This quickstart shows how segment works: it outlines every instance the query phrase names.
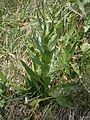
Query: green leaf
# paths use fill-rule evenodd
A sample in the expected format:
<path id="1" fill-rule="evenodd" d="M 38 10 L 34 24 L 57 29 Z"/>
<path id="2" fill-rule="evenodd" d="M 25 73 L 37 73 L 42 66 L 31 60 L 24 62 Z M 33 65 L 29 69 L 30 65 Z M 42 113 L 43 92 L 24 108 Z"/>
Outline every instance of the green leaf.
<path id="1" fill-rule="evenodd" d="M 27 72 L 30 77 L 31 81 L 30 85 L 31 84 L 35 86 L 32 87 L 36 87 L 37 90 L 39 90 L 38 80 L 40 83 L 40 77 L 39 79 L 38 75 L 35 74 L 28 66 L 22 59 L 21 62 L 23 66 Z"/>
<path id="2" fill-rule="evenodd" d="M 70 100 L 71 99 L 66 98 L 62 96 L 57 98 L 56 99 L 57 103 L 62 106 L 65 107 L 72 107 L 73 104 L 72 103 Z"/>
<path id="3" fill-rule="evenodd" d="M 78 87 L 79 86 L 78 83 L 77 83 L 71 82 L 73 83 L 68 83 L 62 84 L 62 89 L 63 87 L 65 91 L 70 92 L 76 90 Z"/>
<path id="4" fill-rule="evenodd" d="M 43 46 L 41 44 L 41 38 L 38 34 L 32 33 L 36 35 L 32 35 L 34 36 L 34 40 L 36 44 L 38 50 L 43 54 L 44 52 Z"/>
<path id="5" fill-rule="evenodd" d="M 31 80 L 34 81 L 34 80 L 37 81 L 39 80 L 39 77 L 30 69 L 32 68 L 29 68 L 27 64 L 22 60 L 21 61 L 21 62 L 28 74 L 29 75 L 30 75 Z"/>
<path id="6" fill-rule="evenodd" d="M 56 36 L 57 38 L 57 35 L 53 35 L 49 41 L 48 46 L 48 47 L 51 52 L 54 48 L 56 44 L 57 40 Z"/>
<path id="7" fill-rule="evenodd" d="M 69 75 L 70 75 L 70 67 L 69 63 L 66 63 L 65 66 L 65 73 Z"/>
<path id="8" fill-rule="evenodd" d="M 45 77 L 45 81 L 44 79 L 45 83 L 45 84 L 47 87 L 48 88 L 49 83 L 50 85 L 51 78 L 49 77 Z"/>
<path id="9" fill-rule="evenodd" d="M 31 51 L 29 51 L 29 55 L 33 62 L 38 65 L 41 66 L 43 66 L 43 64 L 36 55 L 35 57 Z"/>
<path id="10" fill-rule="evenodd" d="M 44 64 L 48 64 L 47 65 L 51 63 L 52 55 L 52 53 L 48 50 L 46 50 L 42 57 L 43 57 L 44 63 Z"/>

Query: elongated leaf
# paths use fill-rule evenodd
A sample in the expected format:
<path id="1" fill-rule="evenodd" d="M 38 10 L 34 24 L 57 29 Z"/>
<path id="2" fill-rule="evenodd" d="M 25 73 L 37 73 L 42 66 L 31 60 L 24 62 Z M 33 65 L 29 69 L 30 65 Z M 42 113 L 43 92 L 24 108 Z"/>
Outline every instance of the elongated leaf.
<path id="1" fill-rule="evenodd" d="M 36 88 L 40 93 L 39 88 L 40 88 L 38 82 L 38 81 L 41 82 L 39 78 L 28 66 L 22 59 L 21 62 L 23 66 L 27 72 L 30 77 L 31 81 L 30 84 L 34 86 L 32 86 L 30 87 Z"/>
<path id="2" fill-rule="evenodd" d="M 50 77 L 46 77 L 45 80 L 45 84 L 47 88 L 48 88 L 48 87 L 50 84 L 51 78 Z"/>
<path id="3" fill-rule="evenodd" d="M 29 51 L 29 55 L 33 62 L 38 65 L 41 66 L 43 66 L 43 64 L 39 59 L 38 57 L 33 55 L 33 53 Z"/>
<path id="4" fill-rule="evenodd" d="M 29 76 L 30 74 L 31 79 L 34 80 L 38 81 L 39 79 L 39 78 L 28 66 L 22 59 L 21 62 L 22 64 L 26 70 L 28 74 Z"/>
<path id="5" fill-rule="evenodd" d="M 57 40 L 56 36 L 57 38 L 57 35 L 53 35 L 49 41 L 48 46 L 49 50 L 52 51 L 56 44 Z"/>
<path id="6" fill-rule="evenodd" d="M 37 48 L 41 53 L 42 55 L 44 52 L 44 50 L 41 44 L 41 38 L 38 34 L 34 33 L 33 32 L 34 36 L 33 34 L 34 38 L 34 40 L 36 44 Z"/>

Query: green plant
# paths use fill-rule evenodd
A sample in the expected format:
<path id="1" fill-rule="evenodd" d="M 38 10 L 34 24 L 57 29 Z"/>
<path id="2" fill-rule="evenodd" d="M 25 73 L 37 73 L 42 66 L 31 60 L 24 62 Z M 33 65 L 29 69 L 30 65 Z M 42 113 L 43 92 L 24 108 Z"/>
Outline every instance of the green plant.
<path id="1" fill-rule="evenodd" d="M 49 4 L 43 1 L 40 3 L 37 2 L 36 16 L 35 18 L 31 20 L 31 27 L 32 31 L 31 31 L 29 43 L 28 54 L 30 56 L 31 62 L 31 68 L 22 60 L 21 59 L 22 64 L 25 68 L 28 74 L 28 78 L 26 82 L 28 87 L 30 87 L 30 91 L 36 96 L 43 95 L 44 97 L 48 96 L 52 96 L 59 104 L 63 106 L 70 107 L 74 105 L 74 103 L 70 97 L 73 93 L 76 94 L 75 91 L 82 90 L 84 90 L 83 83 L 81 78 L 84 70 L 83 60 L 85 60 L 85 64 L 90 61 L 87 61 L 87 57 L 89 58 L 90 43 L 84 41 L 84 36 L 90 27 L 87 25 L 88 21 L 88 17 L 87 10 L 85 10 L 84 4 L 86 4 L 87 3 L 83 3 L 79 0 L 75 0 L 77 1 L 67 1 L 69 2 L 63 1 L 64 2 L 59 1 L 52 5 L 52 2 Z M 51 89 L 49 89 L 50 84 L 52 84 L 52 85 Z M 55 79 L 56 83 L 53 85 L 53 82 Z M 54 64 L 51 64 L 53 60 Z M 58 79 L 55 77 L 58 76 Z M 47 8 L 45 7 L 48 6 Z"/>
<path id="2" fill-rule="evenodd" d="M 42 16 L 43 13 L 44 15 L 44 8 L 43 8 L 43 12 L 42 14 L 40 9 L 39 7 L 37 12 L 38 24 L 39 24 L 43 27 L 43 31 L 41 32 L 40 30 L 40 32 L 34 29 L 32 31 L 30 38 L 31 40 L 29 44 L 29 51 L 28 53 L 31 59 L 32 64 L 31 68 L 27 66 L 25 62 L 22 60 L 21 59 L 22 64 L 25 68 L 29 76 L 28 81 L 28 83 L 31 88 L 32 92 L 36 92 L 36 95 L 41 95 L 48 96 L 48 92 L 51 79 L 49 75 L 49 71 L 52 57 L 53 53 L 52 50 L 51 52 L 48 45 L 53 36 L 52 33 L 53 33 L 50 28 L 50 31 L 48 28 L 49 23 L 46 24 L 47 20 L 46 22 L 45 18 L 46 20 L 45 16 Z M 41 23 L 40 18 L 41 16 L 42 21 Z M 40 17 L 38 14 L 41 14 Z M 47 31 L 45 30 L 48 29 Z M 43 7 L 43 5 L 41 6 Z"/>
<path id="3" fill-rule="evenodd" d="M 14 2 L 9 1 L 8 5 L 6 0 L 2 0 L 2 5 L 0 5 L 0 34 L 1 38 L 0 43 L 0 51 L 1 49 L 0 58 L 0 67 L 4 72 L 6 76 L 10 79 L 9 84 L 13 87 L 14 91 L 14 96 L 13 94 L 12 99 L 18 99 L 20 100 L 25 98 L 25 103 L 35 107 L 35 108 L 39 108 L 39 103 L 43 101 L 44 104 L 47 104 L 44 101 L 49 99 L 54 102 L 62 106 L 67 107 L 72 107 L 78 104 L 79 102 L 84 105 L 88 104 L 87 96 L 89 96 L 90 88 L 90 84 L 89 80 L 90 78 L 89 74 L 90 68 L 90 45 L 89 41 L 90 37 L 90 12 L 89 10 L 90 6 L 90 2 L 87 0 L 58 0 L 60 1 L 51 0 L 47 1 L 43 0 L 34 1 L 34 2 L 30 0 L 26 1 L 25 0 Z M 6 95 L 7 87 L 7 81 L 3 81 L 3 83 L 1 78 L 0 81 L 1 104 L 2 108 L 6 100 L 2 98 Z M 25 73 L 19 61 L 22 58 L 21 62 L 25 69 L 26 69 L 27 75 Z M 82 100 L 82 96 L 86 95 L 86 99 Z M 7 96 L 8 100 L 12 96 Z M 79 99 L 80 96 L 81 102 Z M 82 102 L 85 101 L 85 104 Z"/>

